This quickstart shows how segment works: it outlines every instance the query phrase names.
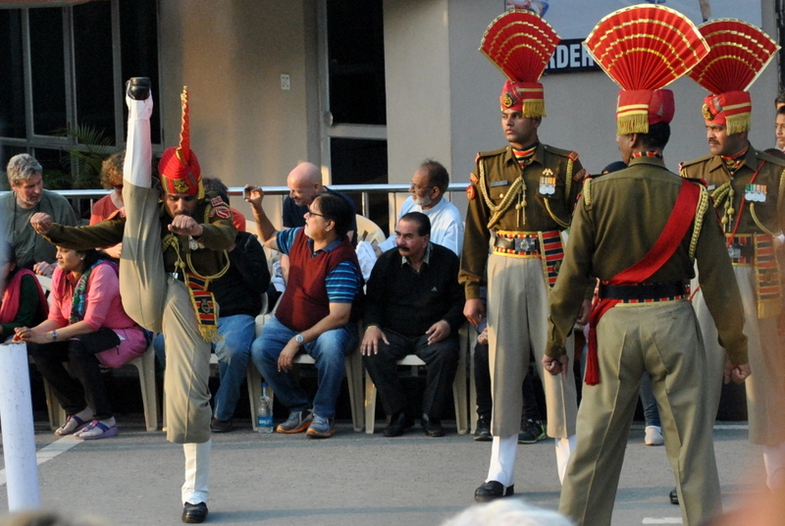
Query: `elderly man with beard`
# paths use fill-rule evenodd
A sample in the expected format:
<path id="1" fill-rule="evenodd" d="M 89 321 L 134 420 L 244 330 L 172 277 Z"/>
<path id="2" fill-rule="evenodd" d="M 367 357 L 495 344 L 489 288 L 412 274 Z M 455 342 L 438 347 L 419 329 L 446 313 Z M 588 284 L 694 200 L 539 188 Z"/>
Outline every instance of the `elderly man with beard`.
<path id="1" fill-rule="evenodd" d="M 427 373 L 425 393 L 423 397 L 421 422 L 426 436 L 441 437 L 444 432 L 440 421 L 449 402 L 450 391 L 457 369 L 459 347 L 458 331 L 462 323 L 463 291 L 457 280 L 460 259 L 450 250 L 430 241 L 430 220 L 422 212 L 410 212 L 400 219 L 395 232 L 397 247 L 384 253 L 374 266 L 367 288 L 364 323 L 365 331 L 361 347 L 365 365 L 378 391 L 386 412 L 391 418 L 390 424 L 384 429 L 384 436 L 391 437 L 402 435 L 413 423 L 412 416 L 406 414 L 407 399 L 397 371 L 397 361 L 408 354 L 415 354 L 426 363 Z"/>
<path id="2" fill-rule="evenodd" d="M 409 190 L 410 195 L 404 202 L 400 210 L 399 219 L 411 212 L 420 212 L 428 217 L 431 225 L 431 242 L 441 245 L 451 250 L 460 257 L 463 241 L 464 229 L 463 220 L 460 212 L 454 204 L 444 199 L 450 182 L 448 172 L 442 164 L 430 159 L 423 162 L 413 176 Z M 384 252 L 396 247 L 396 236 L 392 235 L 377 247 L 379 257 Z"/>

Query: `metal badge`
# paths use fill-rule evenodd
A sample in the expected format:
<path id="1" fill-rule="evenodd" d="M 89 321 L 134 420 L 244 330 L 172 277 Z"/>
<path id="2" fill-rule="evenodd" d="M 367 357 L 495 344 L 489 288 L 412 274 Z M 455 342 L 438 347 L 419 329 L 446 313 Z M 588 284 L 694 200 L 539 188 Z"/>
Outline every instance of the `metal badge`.
<path id="1" fill-rule="evenodd" d="M 729 245 L 728 249 L 728 254 L 730 258 L 735 259 L 740 259 L 742 256 L 742 249 L 743 245 L 736 243 Z"/>
<path id="2" fill-rule="evenodd" d="M 514 250 L 521 252 L 533 252 L 537 250 L 537 238 L 515 238 L 514 241 Z"/>

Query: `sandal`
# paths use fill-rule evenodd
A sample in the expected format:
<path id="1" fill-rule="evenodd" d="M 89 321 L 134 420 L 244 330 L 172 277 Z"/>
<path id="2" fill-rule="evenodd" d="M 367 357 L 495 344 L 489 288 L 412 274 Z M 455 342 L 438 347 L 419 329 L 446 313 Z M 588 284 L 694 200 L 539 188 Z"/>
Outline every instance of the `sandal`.
<path id="1" fill-rule="evenodd" d="M 89 425 L 89 422 L 83 421 L 79 416 L 75 415 L 67 415 L 65 423 L 57 429 L 55 430 L 54 435 L 59 436 L 63 436 L 73 434 L 78 432 L 84 428 Z"/>
<path id="2" fill-rule="evenodd" d="M 92 440 L 106 438 L 116 436 L 118 432 L 116 424 L 111 427 L 97 420 L 94 420 L 78 433 L 73 436 L 76 438 L 86 440 Z"/>

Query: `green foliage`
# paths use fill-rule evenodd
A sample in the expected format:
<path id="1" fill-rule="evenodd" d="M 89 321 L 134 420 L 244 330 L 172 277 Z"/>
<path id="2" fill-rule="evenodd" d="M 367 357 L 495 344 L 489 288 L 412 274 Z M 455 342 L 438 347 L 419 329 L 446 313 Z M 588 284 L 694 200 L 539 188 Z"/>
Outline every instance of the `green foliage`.
<path id="1" fill-rule="evenodd" d="M 73 137 L 76 141 L 76 145 L 72 148 L 67 150 L 69 156 L 64 159 L 65 166 L 70 169 L 70 174 L 54 171 L 48 171 L 44 174 L 45 182 L 45 187 L 53 189 L 62 189 L 69 188 L 78 189 L 101 188 L 100 178 L 102 163 L 115 149 L 111 139 L 105 136 L 103 132 L 87 125 L 80 125 L 64 131 L 63 136 Z"/>

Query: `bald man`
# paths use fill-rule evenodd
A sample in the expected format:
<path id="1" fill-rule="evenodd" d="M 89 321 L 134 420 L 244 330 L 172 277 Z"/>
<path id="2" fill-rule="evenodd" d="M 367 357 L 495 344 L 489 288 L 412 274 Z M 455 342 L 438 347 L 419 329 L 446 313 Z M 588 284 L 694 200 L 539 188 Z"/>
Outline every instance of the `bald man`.
<path id="1" fill-rule="evenodd" d="M 309 162 L 301 162 L 287 175 L 287 185 L 290 189 L 289 196 L 285 199 L 283 207 L 283 227 L 290 228 L 304 226 L 304 214 L 308 211 L 308 207 L 319 193 L 327 192 L 339 195 L 352 205 L 352 210 L 356 210 L 354 203 L 347 195 L 332 190 L 322 185 L 321 181 L 322 177 L 319 167 Z M 348 233 L 350 240 L 353 239 L 357 221 L 353 218 L 351 227 Z"/>

